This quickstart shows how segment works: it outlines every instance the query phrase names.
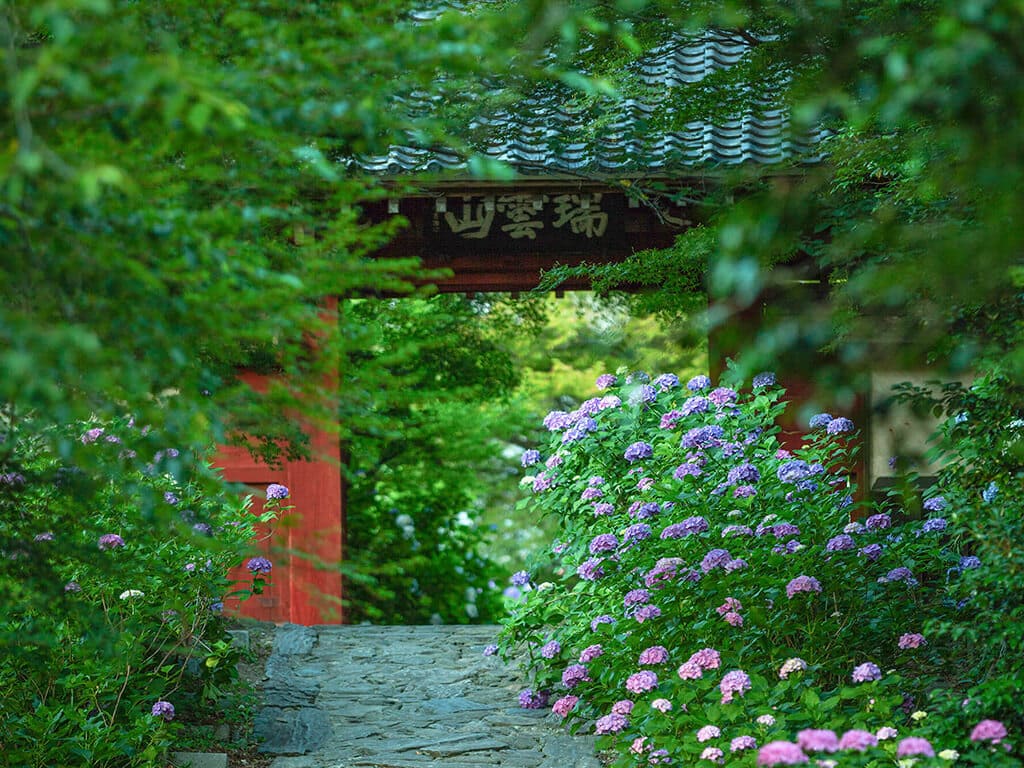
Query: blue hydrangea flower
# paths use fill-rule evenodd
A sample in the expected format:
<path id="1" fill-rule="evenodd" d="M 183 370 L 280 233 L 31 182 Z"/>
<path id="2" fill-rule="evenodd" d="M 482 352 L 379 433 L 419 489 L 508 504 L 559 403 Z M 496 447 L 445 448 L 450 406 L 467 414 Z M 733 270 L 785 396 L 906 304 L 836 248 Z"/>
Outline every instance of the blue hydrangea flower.
<path id="1" fill-rule="evenodd" d="M 970 556 L 962 556 L 959 562 L 959 567 L 963 570 L 970 570 L 979 568 L 981 565 L 981 559 L 972 555 Z"/>
<path id="2" fill-rule="evenodd" d="M 924 502 L 923 507 L 925 510 L 932 511 L 941 511 L 946 508 L 947 504 L 946 499 L 940 495 L 928 499 Z"/>
<path id="3" fill-rule="evenodd" d="M 748 463 L 744 463 L 729 470 L 727 477 L 727 483 L 730 485 L 757 483 L 760 479 L 760 473 L 755 465 Z"/>
<path id="4" fill-rule="evenodd" d="M 624 541 L 640 541 L 650 538 L 652 531 L 649 525 L 643 523 L 640 523 L 629 526 L 624 533 Z"/>
<path id="5" fill-rule="evenodd" d="M 520 587 L 528 585 L 531 579 L 530 574 L 524 570 L 520 570 L 512 575 L 510 578 L 510 582 L 515 586 Z"/>
<path id="6" fill-rule="evenodd" d="M 618 380 L 615 375 L 606 373 L 597 377 L 595 384 L 598 390 L 605 390 L 616 385 Z"/>
<path id="7" fill-rule="evenodd" d="M 247 561 L 246 566 L 247 569 L 254 574 L 267 574 L 271 572 L 272 568 L 272 564 L 267 558 L 261 557 L 254 557 Z"/>
<path id="8" fill-rule="evenodd" d="M 807 462 L 799 459 L 795 459 L 786 462 L 780 465 L 777 471 L 777 476 L 780 481 L 784 483 L 795 483 L 808 477 L 811 473 L 811 469 Z"/>
<path id="9" fill-rule="evenodd" d="M 993 480 L 982 493 L 983 500 L 987 503 L 991 503 L 996 497 L 999 491 L 997 484 Z"/>
<path id="10" fill-rule="evenodd" d="M 646 403 L 654 402 L 657 398 L 657 391 L 654 386 L 646 384 L 635 388 L 630 394 L 628 398 L 628 403 L 634 406 Z"/>
<path id="11" fill-rule="evenodd" d="M 290 493 L 289 489 L 283 485 L 275 483 L 271 483 L 266 490 L 266 498 L 269 500 L 281 500 L 289 497 Z"/>
<path id="12" fill-rule="evenodd" d="M 922 530 L 926 533 L 940 532 L 945 530 L 947 527 L 947 521 L 942 518 L 934 518 L 926 521 L 923 526 Z"/>
<path id="13" fill-rule="evenodd" d="M 521 463 L 523 467 L 528 467 L 538 463 L 541 459 L 540 451 L 533 449 L 527 449 L 522 456 Z"/>
<path id="14" fill-rule="evenodd" d="M 708 376 L 704 375 L 699 375 L 690 379 L 687 384 L 687 389 L 691 391 L 702 391 L 711 387 L 712 382 Z"/>
<path id="15" fill-rule="evenodd" d="M 829 414 L 824 412 L 812 416 L 809 421 L 809 427 L 812 429 L 816 429 L 827 426 L 834 418 Z"/>
<path id="16" fill-rule="evenodd" d="M 708 426 L 700 427 L 689 430 L 681 439 L 681 446 L 685 448 L 698 448 L 716 445 L 725 435 L 724 429 L 719 425 L 710 425 Z"/>
<path id="17" fill-rule="evenodd" d="M 678 387 L 680 383 L 678 378 L 675 374 L 667 373 L 666 374 L 662 374 L 655 378 L 652 384 L 662 392 L 666 392 L 670 390 Z"/>
<path id="18" fill-rule="evenodd" d="M 772 372 L 763 372 L 754 376 L 752 383 L 753 388 L 757 388 L 774 386 L 776 383 L 776 375 Z"/>

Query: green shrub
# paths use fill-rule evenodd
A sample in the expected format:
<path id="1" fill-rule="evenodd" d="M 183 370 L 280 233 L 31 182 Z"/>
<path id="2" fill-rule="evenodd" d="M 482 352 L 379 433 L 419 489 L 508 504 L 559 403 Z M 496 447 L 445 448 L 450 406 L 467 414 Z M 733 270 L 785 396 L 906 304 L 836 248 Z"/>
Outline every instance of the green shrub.
<path id="1" fill-rule="evenodd" d="M 228 571 L 242 562 L 258 518 L 249 513 L 247 498 L 206 496 L 200 487 L 209 470 L 166 448 L 148 462 L 139 459 L 147 445 L 146 432 L 126 422 L 78 426 L 60 435 L 46 435 L 49 443 L 74 447 L 89 460 L 72 463 L 40 447 L 45 443 L 11 423 L 0 454 L 0 587 L 6 598 L 0 622 L 0 708 L 0 741 L 6 766 L 155 766 L 171 739 L 177 722 L 206 719 L 236 674 L 237 651 L 228 643 L 222 612 L 226 595 L 247 596 L 227 578 Z M 263 520 L 272 519 L 280 502 L 270 500 Z M 175 482 L 169 468 L 180 477 L 196 477 L 196 481 Z M 258 590 L 266 574 L 251 584 Z"/>

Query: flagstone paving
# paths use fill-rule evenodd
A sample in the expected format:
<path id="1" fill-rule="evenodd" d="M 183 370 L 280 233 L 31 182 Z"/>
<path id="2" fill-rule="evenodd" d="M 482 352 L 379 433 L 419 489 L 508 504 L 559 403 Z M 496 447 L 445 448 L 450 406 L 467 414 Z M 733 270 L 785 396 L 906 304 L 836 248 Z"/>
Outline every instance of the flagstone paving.
<path id="1" fill-rule="evenodd" d="M 494 626 L 356 626 L 306 627 L 286 625 L 277 629 L 274 651 L 268 661 L 263 706 L 256 719 L 257 736 L 263 739 L 261 750 L 277 756 L 271 768 L 415 768 L 439 764 L 448 768 L 484 768 L 492 765 L 513 768 L 600 768 L 590 737 L 568 735 L 550 710 L 524 710 L 515 706 L 521 682 L 514 667 L 506 666 L 498 657 L 483 657 L 482 650 L 498 633 Z"/>

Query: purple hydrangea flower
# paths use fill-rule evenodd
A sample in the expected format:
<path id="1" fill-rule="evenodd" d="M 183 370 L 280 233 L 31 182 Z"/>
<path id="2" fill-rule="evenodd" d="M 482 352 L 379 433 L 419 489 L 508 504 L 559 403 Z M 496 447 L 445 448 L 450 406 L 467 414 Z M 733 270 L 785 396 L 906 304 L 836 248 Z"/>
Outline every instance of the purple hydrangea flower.
<path id="1" fill-rule="evenodd" d="M 615 624 L 616 620 L 613 616 L 607 615 L 601 615 L 594 618 L 591 622 L 590 626 L 592 631 L 596 631 L 597 627 L 602 624 Z"/>
<path id="2" fill-rule="evenodd" d="M 923 509 L 930 511 L 943 511 L 947 506 L 947 502 L 944 496 L 938 495 L 926 500 L 923 505 Z"/>
<path id="3" fill-rule="evenodd" d="M 839 748 L 839 740 L 836 734 L 832 730 L 816 729 L 805 729 L 797 733 L 797 743 L 804 750 L 810 752 L 836 752 Z"/>
<path id="4" fill-rule="evenodd" d="M 628 725 L 628 721 L 625 716 L 617 713 L 612 713 L 597 719 L 595 723 L 595 733 L 599 735 L 613 733 L 617 733 L 625 729 Z"/>
<path id="5" fill-rule="evenodd" d="M 55 537 L 53 533 L 49 531 L 34 535 L 34 541 L 39 542 L 45 542 L 54 541 Z"/>
<path id="6" fill-rule="evenodd" d="M 600 488 L 594 487 L 586 487 L 581 495 L 581 500 L 587 501 L 601 498 L 604 494 Z"/>
<path id="7" fill-rule="evenodd" d="M 843 734 L 839 741 L 839 750 L 852 750 L 863 752 L 872 747 L 877 746 L 878 740 L 876 736 L 870 732 L 857 729 L 851 729 Z"/>
<path id="8" fill-rule="evenodd" d="M 749 526 L 738 524 L 732 524 L 724 527 L 721 533 L 722 537 L 739 536 L 752 536 L 754 532 Z"/>
<path id="9" fill-rule="evenodd" d="M 604 569 L 602 567 L 603 559 L 595 557 L 587 560 L 580 564 L 577 569 L 577 575 L 582 579 L 586 581 L 595 581 L 605 575 Z"/>
<path id="10" fill-rule="evenodd" d="M 645 442 L 639 441 L 630 445 L 624 453 L 624 458 L 631 462 L 637 461 L 646 458 L 650 458 L 653 454 L 653 449 L 651 445 Z"/>
<path id="11" fill-rule="evenodd" d="M 108 550 L 125 547 L 125 540 L 118 534 L 108 533 L 99 537 L 98 542 L 98 548 L 101 550 Z"/>
<path id="12" fill-rule="evenodd" d="M 961 557 L 959 564 L 959 568 L 962 570 L 971 570 L 979 568 L 981 565 L 981 560 L 977 556 L 969 555 Z"/>
<path id="13" fill-rule="evenodd" d="M 272 563 L 267 558 L 261 557 L 254 557 L 247 561 L 246 567 L 252 574 L 267 574 L 271 572 L 272 568 Z"/>
<path id="14" fill-rule="evenodd" d="M 891 517 L 885 513 L 880 513 L 868 517 L 865 522 L 867 530 L 881 530 L 891 527 Z"/>
<path id="15" fill-rule="evenodd" d="M 554 469 L 562 465 L 564 460 L 562 456 L 556 453 L 549 457 L 545 462 L 545 466 L 549 469 Z"/>
<path id="16" fill-rule="evenodd" d="M 809 421 L 809 429 L 817 429 L 823 427 L 827 427 L 829 423 L 833 421 L 833 417 L 829 414 L 824 412 L 812 416 Z"/>
<path id="17" fill-rule="evenodd" d="M 606 533 L 595 536 L 591 541 L 589 545 L 589 551 L 593 554 L 614 550 L 618 545 L 618 539 L 614 534 Z"/>
<path id="18" fill-rule="evenodd" d="M 926 533 L 943 532 L 947 527 L 947 521 L 943 518 L 933 518 L 926 521 L 921 530 Z"/>
<path id="19" fill-rule="evenodd" d="M 599 410 L 601 411 L 612 408 L 615 408 L 621 405 L 621 399 L 614 395 L 607 395 L 599 399 Z"/>
<path id="20" fill-rule="evenodd" d="M 653 672 L 648 670 L 644 670 L 633 674 L 628 677 L 625 686 L 628 691 L 635 694 L 642 694 L 650 691 L 654 689 L 658 686 L 658 680 L 657 675 Z"/>
<path id="21" fill-rule="evenodd" d="M 595 382 L 596 389 L 603 391 L 617 385 L 618 379 L 616 375 L 606 373 L 598 376 Z"/>
<path id="22" fill-rule="evenodd" d="M 597 429 L 597 424 L 595 420 L 589 417 L 583 417 L 577 422 L 564 432 L 562 439 L 563 444 L 577 441 L 581 439 L 591 432 Z"/>
<path id="23" fill-rule="evenodd" d="M 722 704 L 731 702 L 735 695 L 741 696 L 747 691 L 751 690 L 751 681 L 747 673 L 741 670 L 734 670 L 725 674 L 720 682 L 719 686 L 722 694 Z"/>
<path id="24" fill-rule="evenodd" d="M 1002 722 L 990 719 L 986 719 L 979 722 L 972 730 L 970 737 L 970 741 L 998 744 L 1008 735 L 1006 727 Z"/>
<path id="25" fill-rule="evenodd" d="M 793 658 L 787 659 L 780 668 L 778 675 L 780 679 L 788 679 L 788 676 L 797 672 L 803 671 L 807 669 L 807 663 L 802 659 L 794 656 Z"/>
<path id="26" fill-rule="evenodd" d="M 519 695 L 519 707 L 526 709 L 541 709 L 547 706 L 548 699 L 548 693 L 541 691 L 535 692 L 531 689 L 524 689 Z"/>
<path id="27" fill-rule="evenodd" d="M 604 652 L 602 646 L 599 644 L 595 644 L 587 647 L 580 653 L 580 662 L 587 663 L 601 656 Z"/>
<path id="28" fill-rule="evenodd" d="M 703 674 L 703 669 L 697 662 L 689 661 L 681 665 L 678 670 L 678 676 L 682 679 L 687 680 L 700 679 Z"/>
<path id="29" fill-rule="evenodd" d="M 693 414 L 707 412 L 710 408 L 711 402 L 708 398 L 701 396 L 694 396 L 689 398 L 682 404 L 679 412 L 683 416 L 689 416 Z"/>
<path id="30" fill-rule="evenodd" d="M 647 539 L 653 534 L 650 526 L 644 523 L 639 523 L 629 526 L 624 533 L 624 542 L 635 541 L 639 541 Z"/>
<path id="31" fill-rule="evenodd" d="M 562 682 L 567 688 L 572 689 L 581 682 L 590 680 L 587 668 L 581 664 L 574 664 L 568 666 L 564 671 L 562 677 Z"/>
<path id="32" fill-rule="evenodd" d="M 569 414 L 563 411 L 552 411 L 543 419 L 543 426 L 550 431 L 559 431 L 568 428 L 571 424 L 571 418 Z"/>
<path id="33" fill-rule="evenodd" d="M 774 386 L 776 383 L 776 375 L 772 372 L 763 372 L 754 376 L 752 383 L 753 388 L 757 388 Z"/>
<path id="34" fill-rule="evenodd" d="M 700 476 L 703 471 L 699 464 L 693 463 L 685 463 L 678 466 L 673 473 L 673 477 L 678 480 L 682 480 L 684 477 L 691 476 Z"/>
<path id="35" fill-rule="evenodd" d="M 859 552 L 870 560 L 873 561 L 877 560 L 880 556 L 883 549 L 882 545 L 875 543 L 876 544 L 871 544 L 861 548 Z"/>
<path id="36" fill-rule="evenodd" d="M 552 659 L 561 652 L 561 647 L 559 642 L 552 640 L 545 644 L 540 650 L 540 654 L 543 658 Z"/>
<path id="37" fill-rule="evenodd" d="M 528 449 L 522 453 L 521 463 L 523 467 L 528 467 L 538 463 L 541 459 L 540 451 L 533 449 Z"/>
<path id="38" fill-rule="evenodd" d="M 868 682 L 880 680 L 882 676 L 880 668 L 876 664 L 869 662 L 856 666 L 851 676 L 853 682 L 858 683 Z"/>
<path id="39" fill-rule="evenodd" d="M 0 474 L 0 485 L 15 486 L 21 486 L 25 484 L 26 480 L 25 476 L 20 473 L 14 472 L 10 472 L 6 473 Z"/>
<path id="40" fill-rule="evenodd" d="M 826 427 L 826 433 L 829 435 L 835 435 L 853 431 L 855 427 L 854 423 L 850 419 L 843 417 L 838 417 L 829 422 Z"/>
<path id="41" fill-rule="evenodd" d="M 638 661 L 639 665 L 649 665 L 666 663 L 669 658 L 668 650 L 663 646 L 651 646 L 642 651 Z"/>
<path id="42" fill-rule="evenodd" d="M 738 397 L 737 393 L 733 389 L 726 387 L 720 387 L 715 389 L 708 395 L 708 399 L 713 403 L 719 407 L 727 405 L 736 401 Z"/>
<path id="43" fill-rule="evenodd" d="M 724 564 L 723 568 L 726 573 L 731 573 L 748 567 L 748 562 L 741 558 L 736 558 L 728 561 Z"/>
<path id="44" fill-rule="evenodd" d="M 172 491 L 166 491 L 164 495 L 165 502 L 171 505 L 176 505 L 179 503 L 179 499 Z"/>
<path id="45" fill-rule="evenodd" d="M 745 484 L 752 484 L 760 481 L 760 473 L 755 465 L 748 463 L 743 463 L 729 470 L 727 476 L 727 482 L 730 485 Z"/>
<path id="46" fill-rule="evenodd" d="M 712 425 L 694 428 L 688 431 L 681 439 L 681 446 L 690 449 L 714 446 L 718 444 L 725 435 L 724 429 L 719 425 Z"/>
<path id="47" fill-rule="evenodd" d="M 88 430 L 81 436 L 81 442 L 84 444 L 89 444 L 94 442 L 99 439 L 99 437 L 103 435 L 105 429 L 96 427 Z"/>
<path id="48" fill-rule="evenodd" d="M 855 543 L 853 537 L 847 534 L 840 534 L 829 540 L 826 546 L 826 551 L 831 552 L 850 550 L 855 549 Z"/>
<path id="49" fill-rule="evenodd" d="M 757 748 L 757 743 L 755 738 L 749 735 L 742 735 L 732 739 L 730 746 L 730 751 L 735 752 Z"/>
<path id="50" fill-rule="evenodd" d="M 498 651 L 498 646 L 495 644 L 487 644 L 483 650 L 483 656 L 488 657 L 496 655 Z"/>
<path id="51" fill-rule="evenodd" d="M 740 485 L 735 488 L 733 494 L 734 498 L 747 498 L 755 496 L 757 493 L 757 489 L 752 485 Z"/>
<path id="52" fill-rule="evenodd" d="M 659 428 L 669 430 L 674 429 L 678 421 L 682 418 L 684 414 L 677 410 L 672 410 L 662 415 L 659 425 Z"/>
<path id="53" fill-rule="evenodd" d="M 638 607 L 633 614 L 633 618 L 639 623 L 652 619 L 657 618 L 661 615 L 661 610 L 656 605 L 648 604 Z"/>
<path id="54" fill-rule="evenodd" d="M 916 586 L 918 582 L 908 567 L 898 567 L 891 570 L 884 576 L 878 578 L 878 583 L 885 583 L 903 581 L 909 586 Z"/>
<path id="55" fill-rule="evenodd" d="M 175 714 L 174 706 L 170 702 L 161 700 L 154 703 L 151 710 L 152 717 L 160 717 L 166 721 L 170 721 L 174 718 Z"/>
<path id="56" fill-rule="evenodd" d="M 782 522 L 773 525 L 766 529 L 777 539 L 785 539 L 791 537 L 800 535 L 800 530 L 798 526 L 787 522 Z"/>
<path id="57" fill-rule="evenodd" d="M 820 593 L 822 590 L 820 583 L 817 579 L 805 575 L 801 575 L 788 582 L 786 589 L 787 597 L 791 599 L 797 594 L 803 592 L 815 592 Z"/>
<path id="58" fill-rule="evenodd" d="M 717 548 L 711 550 L 706 554 L 701 563 L 701 569 L 705 574 L 716 568 L 724 566 L 726 562 L 730 561 L 732 557 L 728 551 L 724 549 Z"/>
<path id="59" fill-rule="evenodd" d="M 268 484 L 266 491 L 266 498 L 269 500 L 282 500 L 288 498 L 290 494 L 289 489 L 283 485 L 275 483 Z"/>
<path id="60" fill-rule="evenodd" d="M 717 726 L 711 725 L 706 725 L 697 730 L 696 737 L 698 742 L 704 742 L 721 736 L 721 731 Z"/>
<path id="61" fill-rule="evenodd" d="M 610 515 L 614 513 L 614 508 L 612 504 L 605 502 L 594 504 L 593 511 L 593 515 L 598 516 Z"/>
<path id="62" fill-rule="evenodd" d="M 526 570 L 521 570 L 514 573 L 510 578 L 510 582 L 515 586 L 520 587 L 528 585 L 531 580 L 530 574 Z"/>
<path id="63" fill-rule="evenodd" d="M 660 513 L 661 509 L 660 505 L 656 502 L 649 502 L 643 503 L 637 502 L 630 510 L 631 514 L 639 519 L 648 519 L 656 516 Z"/>
<path id="64" fill-rule="evenodd" d="M 719 652 L 712 648 L 704 648 L 692 655 L 688 661 L 696 665 L 703 670 L 716 669 L 720 667 L 721 663 L 721 658 Z"/>
<path id="65" fill-rule="evenodd" d="M 65 584 L 64 589 L 65 592 L 81 592 L 82 590 L 81 586 L 75 581 L 70 581 Z"/>
<path id="66" fill-rule="evenodd" d="M 677 375 L 669 373 L 665 373 L 658 376 L 653 380 L 652 384 L 657 387 L 660 391 L 665 392 L 678 387 L 680 383 Z"/>
<path id="67" fill-rule="evenodd" d="M 631 606 L 646 603 L 651 599 L 651 593 L 646 589 L 635 589 L 628 591 L 624 597 L 624 605 L 627 609 Z"/>

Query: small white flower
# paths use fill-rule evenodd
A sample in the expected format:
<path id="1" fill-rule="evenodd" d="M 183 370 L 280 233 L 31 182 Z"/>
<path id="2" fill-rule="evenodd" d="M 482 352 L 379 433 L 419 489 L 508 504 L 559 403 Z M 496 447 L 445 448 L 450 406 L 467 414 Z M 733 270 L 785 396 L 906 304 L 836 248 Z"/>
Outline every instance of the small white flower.
<path id="1" fill-rule="evenodd" d="M 555 585 L 551 582 L 544 582 L 539 584 L 537 588 L 538 591 L 544 591 L 552 589 Z"/>
<path id="2" fill-rule="evenodd" d="M 528 475 L 523 477 L 520 481 L 520 485 L 532 485 L 537 477 L 530 475 Z"/>
<path id="3" fill-rule="evenodd" d="M 954 761 L 960 757 L 959 752 L 953 749 L 944 749 L 938 753 L 938 757 L 945 760 Z"/>
<path id="4" fill-rule="evenodd" d="M 928 712 L 918 710 L 911 714 L 911 719 L 916 722 L 920 721 L 924 719 L 928 716 Z"/>
<path id="5" fill-rule="evenodd" d="M 130 598 L 141 597 L 145 596 L 143 591 L 133 589 L 129 589 L 121 593 L 119 597 L 122 601 Z"/>

